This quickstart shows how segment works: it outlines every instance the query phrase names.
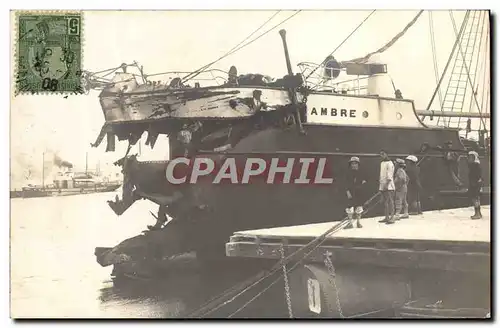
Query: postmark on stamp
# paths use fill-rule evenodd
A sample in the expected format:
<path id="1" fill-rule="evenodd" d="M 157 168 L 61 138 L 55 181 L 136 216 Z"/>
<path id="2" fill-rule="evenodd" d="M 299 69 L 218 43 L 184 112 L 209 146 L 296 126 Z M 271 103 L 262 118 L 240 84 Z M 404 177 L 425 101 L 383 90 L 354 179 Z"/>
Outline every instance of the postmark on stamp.
<path id="1" fill-rule="evenodd" d="M 17 21 L 18 27 L 16 35 L 17 47 L 15 84 L 16 88 L 16 94 L 23 93 L 81 93 L 82 37 L 82 15 L 78 12 L 40 12 L 17 12 Z"/>

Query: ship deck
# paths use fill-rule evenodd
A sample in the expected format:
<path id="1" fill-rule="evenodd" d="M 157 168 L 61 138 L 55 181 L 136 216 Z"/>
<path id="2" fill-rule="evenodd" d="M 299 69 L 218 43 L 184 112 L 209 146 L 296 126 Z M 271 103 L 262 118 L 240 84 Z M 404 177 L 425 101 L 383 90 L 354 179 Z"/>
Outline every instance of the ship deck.
<path id="1" fill-rule="evenodd" d="M 482 206 L 483 219 L 471 221 L 472 207 L 426 212 L 422 215 L 412 216 L 408 219 L 402 219 L 391 226 L 379 222 L 382 217 L 362 219 L 363 229 L 344 229 L 327 236 L 321 244 L 306 257 L 309 262 L 323 262 L 326 251 L 330 254 L 333 260 L 340 262 L 388 266 L 394 267 L 439 269 L 465 271 L 489 271 L 490 257 L 490 206 Z M 230 257 L 252 257 L 274 259 L 280 259 L 280 248 L 282 244 L 288 255 L 294 253 L 323 234 L 339 222 L 324 223 L 234 232 L 226 246 L 226 255 Z"/>

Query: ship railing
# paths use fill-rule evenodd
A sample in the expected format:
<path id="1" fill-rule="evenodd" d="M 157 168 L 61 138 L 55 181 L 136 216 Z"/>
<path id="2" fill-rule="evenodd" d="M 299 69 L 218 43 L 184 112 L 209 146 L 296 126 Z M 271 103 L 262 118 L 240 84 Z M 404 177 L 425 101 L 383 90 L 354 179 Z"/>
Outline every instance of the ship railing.
<path id="1" fill-rule="evenodd" d="M 329 92 L 342 94 L 359 95 L 368 95 L 368 89 L 367 84 L 369 76 L 356 76 L 356 78 L 344 79 L 337 77 L 341 74 L 346 72 L 345 68 L 337 68 L 324 67 L 326 65 L 309 62 L 302 62 L 297 65 L 299 68 L 305 84 L 309 89 L 316 91 Z"/>
<path id="2" fill-rule="evenodd" d="M 195 77 L 186 82 L 189 86 L 194 87 L 220 85 L 222 85 L 226 83 L 228 79 L 228 72 L 220 69 L 210 69 L 200 73 Z M 176 79 L 181 79 L 188 74 L 193 73 L 189 71 L 169 71 L 167 72 L 158 73 L 146 75 L 133 75 L 137 78 L 141 78 L 146 83 L 159 83 L 163 84 L 170 83 Z M 156 78 L 160 78 L 159 80 L 155 80 Z"/>
<path id="3" fill-rule="evenodd" d="M 229 73 L 223 70 L 214 68 L 205 70 L 199 73 L 194 77 L 185 82 L 182 81 L 183 77 L 194 72 L 188 71 L 172 71 L 150 74 L 144 73 L 143 68 L 136 61 L 132 64 L 123 64 L 118 67 L 97 72 L 84 72 L 83 77 L 83 84 L 87 90 L 102 90 L 113 83 L 113 77 L 118 73 L 126 72 L 131 74 L 133 79 L 140 85 L 146 84 L 157 85 L 170 85 L 172 89 L 211 86 L 224 85 L 228 80 Z M 323 65 L 310 62 L 301 62 L 298 66 L 305 81 L 305 85 L 312 90 L 318 91 L 356 95 L 367 95 L 367 76 L 356 76 L 356 78 L 344 79 L 338 79 L 339 75 L 346 72 L 345 68 L 328 68 Z"/>
<path id="4" fill-rule="evenodd" d="M 189 71 L 171 71 L 149 74 L 145 74 L 142 66 L 135 62 L 132 64 L 123 64 L 118 67 L 108 69 L 98 72 L 92 72 L 86 71 L 82 72 L 82 84 L 88 89 L 101 90 L 113 84 L 113 77 L 118 73 L 130 73 L 135 81 L 140 85 L 144 84 L 163 85 L 172 85 L 172 88 L 187 86 L 177 85 L 176 81 L 182 81 L 182 78 L 193 72 Z M 188 83 L 190 87 L 221 85 L 227 82 L 229 73 L 223 70 L 214 68 L 205 70 L 199 73 L 195 78 L 189 79 Z"/>

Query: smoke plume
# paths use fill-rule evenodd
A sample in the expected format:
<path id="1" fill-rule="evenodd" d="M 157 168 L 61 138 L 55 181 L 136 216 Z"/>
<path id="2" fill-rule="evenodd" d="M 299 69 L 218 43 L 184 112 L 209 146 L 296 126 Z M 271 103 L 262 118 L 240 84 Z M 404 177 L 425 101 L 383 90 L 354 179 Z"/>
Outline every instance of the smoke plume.
<path id="1" fill-rule="evenodd" d="M 66 168 L 73 168 L 73 164 L 60 158 L 57 154 L 54 154 L 53 162 L 57 167 L 61 168 L 65 167 Z"/>

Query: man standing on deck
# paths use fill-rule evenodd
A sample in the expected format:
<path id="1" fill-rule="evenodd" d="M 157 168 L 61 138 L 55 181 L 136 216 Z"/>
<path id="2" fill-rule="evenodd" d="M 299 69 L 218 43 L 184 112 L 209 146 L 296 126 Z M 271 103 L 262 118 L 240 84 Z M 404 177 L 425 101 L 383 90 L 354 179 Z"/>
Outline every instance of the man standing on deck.
<path id="1" fill-rule="evenodd" d="M 183 148 L 183 157 L 189 157 L 196 155 L 196 145 L 195 139 L 193 135 L 202 127 L 202 122 L 197 121 L 191 124 L 184 123 L 181 129 L 177 135 L 177 139 L 180 144 Z"/>
<path id="2" fill-rule="evenodd" d="M 183 124 L 182 128 L 178 133 L 177 135 L 177 139 L 183 148 L 183 156 L 185 157 L 189 157 L 189 155 L 191 148 L 192 134 L 188 126 L 188 124 Z"/>
<path id="3" fill-rule="evenodd" d="M 483 218 L 482 217 L 480 205 L 480 194 L 482 183 L 482 175 L 479 157 L 478 153 L 474 151 L 470 151 L 468 154 L 469 180 L 468 194 L 472 201 L 474 208 L 475 214 L 470 218 L 474 220 Z"/>
<path id="4" fill-rule="evenodd" d="M 408 212 L 407 191 L 408 180 L 409 180 L 405 170 L 406 165 L 403 159 L 398 158 L 396 161 L 396 170 L 394 178 L 395 190 L 395 219 L 398 220 L 401 218 L 409 218 Z M 401 211 L 403 213 L 401 216 Z"/>
<path id="5" fill-rule="evenodd" d="M 406 172 L 409 178 L 408 189 L 408 194 L 409 204 L 411 207 L 409 215 L 415 215 L 422 214 L 420 199 L 420 193 L 422 189 L 420 178 L 420 170 L 417 163 L 418 161 L 417 157 L 413 155 L 409 155 L 406 159 L 407 163 L 407 168 Z"/>
<path id="6" fill-rule="evenodd" d="M 380 153 L 381 159 L 380 171 L 379 188 L 383 198 L 385 210 L 385 218 L 379 222 L 388 224 L 392 224 L 395 222 L 394 217 L 394 192 L 395 188 L 394 183 L 394 163 L 390 160 L 386 151 L 382 150 Z"/>
<path id="7" fill-rule="evenodd" d="M 366 183 L 361 174 L 359 168 L 360 161 L 358 157 L 351 157 L 349 164 L 350 168 L 347 175 L 346 192 L 347 197 L 348 201 L 348 207 L 346 208 L 346 212 L 350 221 L 348 225 L 344 228 L 347 229 L 353 228 L 354 224 L 355 220 L 357 228 L 362 228 L 360 221 L 361 216 L 363 212 L 363 207 L 365 194 L 364 191 L 364 187 Z"/>

